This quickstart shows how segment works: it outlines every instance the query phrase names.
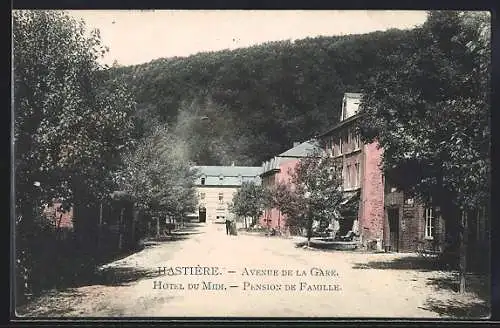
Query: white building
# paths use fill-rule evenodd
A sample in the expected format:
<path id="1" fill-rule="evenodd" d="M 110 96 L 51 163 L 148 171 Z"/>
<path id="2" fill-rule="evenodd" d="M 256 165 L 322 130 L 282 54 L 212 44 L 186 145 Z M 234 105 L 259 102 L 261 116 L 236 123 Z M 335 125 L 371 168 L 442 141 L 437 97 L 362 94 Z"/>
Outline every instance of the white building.
<path id="1" fill-rule="evenodd" d="M 222 221 L 231 216 L 229 209 L 229 205 L 232 201 L 234 195 L 243 182 L 255 182 L 257 185 L 261 183 L 260 177 L 261 167 L 235 166 L 196 166 L 192 168 L 198 169 L 199 175 L 196 184 L 198 199 L 198 216 L 201 222 L 211 222 Z"/>

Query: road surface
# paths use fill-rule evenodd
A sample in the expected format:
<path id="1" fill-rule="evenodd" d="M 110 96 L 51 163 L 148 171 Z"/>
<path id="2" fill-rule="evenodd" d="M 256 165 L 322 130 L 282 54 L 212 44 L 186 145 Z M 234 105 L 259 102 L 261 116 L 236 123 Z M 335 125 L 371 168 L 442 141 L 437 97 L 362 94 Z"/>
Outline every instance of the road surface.
<path id="1" fill-rule="evenodd" d="M 452 273 L 420 268 L 409 254 L 380 254 L 357 252 L 323 251 L 296 247 L 292 239 L 241 234 L 237 236 L 226 236 L 224 225 L 207 223 L 194 225 L 186 231 L 186 239 L 159 243 L 147 247 L 142 251 L 103 267 L 108 276 L 107 280 L 91 285 L 47 294 L 19 310 L 20 315 L 41 317 L 54 316 L 77 317 L 253 317 L 382 317 L 435 318 L 441 316 L 458 316 L 471 314 L 463 309 L 480 308 L 483 315 L 486 305 L 473 294 L 460 296 L 449 288 Z"/>

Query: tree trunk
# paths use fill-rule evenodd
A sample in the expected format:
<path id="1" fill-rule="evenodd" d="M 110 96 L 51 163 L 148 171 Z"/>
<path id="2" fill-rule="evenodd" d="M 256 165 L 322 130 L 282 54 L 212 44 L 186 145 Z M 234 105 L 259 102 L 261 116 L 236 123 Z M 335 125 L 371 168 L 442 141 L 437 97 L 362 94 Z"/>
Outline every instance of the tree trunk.
<path id="1" fill-rule="evenodd" d="M 468 217 L 467 213 L 462 213 L 461 216 L 460 242 L 459 251 L 460 249 L 459 272 L 459 277 L 460 285 L 459 289 L 460 293 L 465 293 L 466 289 L 466 281 L 467 259 L 467 252 L 468 230 Z"/>
<path id="2" fill-rule="evenodd" d="M 123 207 L 120 211 L 119 223 L 118 227 L 119 229 L 119 239 L 118 248 L 120 251 L 123 247 L 123 233 L 124 233 L 122 228 L 123 226 L 123 221 L 124 209 Z"/>
<path id="3" fill-rule="evenodd" d="M 281 233 L 281 214 L 282 213 L 278 212 L 278 229 Z"/>
<path id="4" fill-rule="evenodd" d="M 99 215 L 98 236 L 98 249 L 100 249 L 102 244 L 102 231 L 103 213 L 103 204 L 104 203 L 100 202 Z"/>
<path id="5" fill-rule="evenodd" d="M 160 236 L 160 219 L 157 215 L 156 220 L 156 238 L 159 238 Z"/>
<path id="6" fill-rule="evenodd" d="M 245 229 L 248 229 L 247 220 L 246 215 L 244 218 Z"/>
<path id="7" fill-rule="evenodd" d="M 310 240 L 312 236 L 312 231 L 313 221 L 310 215 L 308 215 L 309 217 L 307 219 L 307 246 L 310 247 Z"/>

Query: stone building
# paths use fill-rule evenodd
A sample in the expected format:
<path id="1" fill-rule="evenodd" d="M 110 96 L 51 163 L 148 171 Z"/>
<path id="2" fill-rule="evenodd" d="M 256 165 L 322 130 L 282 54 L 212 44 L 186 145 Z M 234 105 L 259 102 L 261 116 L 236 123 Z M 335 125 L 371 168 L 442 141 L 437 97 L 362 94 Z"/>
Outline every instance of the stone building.
<path id="1" fill-rule="evenodd" d="M 231 215 L 229 211 L 228 205 L 232 202 L 233 196 L 241 186 L 243 182 L 255 182 L 257 185 L 261 183 L 259 175 L 261 171 L 261 167 L 236 166 L 232 165 L 230 166 L 194 166 L 193 168 L 197 169 L 199 173 L 196 183 L 196 187 L 198 196 L 198 202 L 199 208 L 198 215 L 200 222 L 222 222 Z"/>

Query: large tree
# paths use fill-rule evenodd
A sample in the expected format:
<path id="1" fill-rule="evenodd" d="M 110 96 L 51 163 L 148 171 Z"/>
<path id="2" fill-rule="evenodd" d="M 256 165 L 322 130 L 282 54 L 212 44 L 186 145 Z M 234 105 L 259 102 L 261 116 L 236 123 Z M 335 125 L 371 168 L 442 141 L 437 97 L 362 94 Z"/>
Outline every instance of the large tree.
<path id="1" fill-rule="evenodd" d="M 465 270 L 467 222 L 460 219 L 460 212 L 488 205 L 490 185 L 490 124 L 489 119 L 490 25 L 488 12 L 435 11 L 429 13 L 427 23 L 413 31 L 413 38 L 401 44 L 394 50 L 394 54 L 386 59 L 386 69 L 378 72 L 365 88 L 361 106 L 365 117 L 361 122 L 361 132 L 365 141 L 377 140 L 384 151 L 383 164 L 388 180 L 405 190 L 416 193 L 425 200 L 440 206 L 448 227 L 458 226 L 461 248 L 461 277 L 460 290 L 465 290 Z"/>
<path id="2" fill-rule="evenodd" d="M 308 244 L 313 235 L 313 221 L 322 222 L 329 221 L 336 217 L 338 211 L 343 197 L 341 186 L 342 182 L 339 172 L 339 162 L 334 158 L 327 156 L 322 156 L 319 151 L 311 155 L 300 160 L 291 172 L 291 181 L 278 184 L 274 192 L 275 203 L 280 210 L 287 215 L 288 224 L 294 224 L 299 227 L 305 227 L 307 232 Z"/>
<path id="3" fill-rule="evenodd" d="M 246 218 L 249 217 L 252 219 L 251 226 L 256 224 L 259 217 L 267 206 L 269 199 L 269 195 L 266 190 L 262 185 L 251 182 L 243 182 L 241 186 L 233 197 L 232 203 L 230 205 L 231 211 L 238 216 L 243 217 L 245 221 L 245 226 L 247 225 Z"/>
<path id="4" fill-rule="evenodd" d="M 19 212 L 24 205 L 39 197 L 48 200 L 57 197 L 63 197 L 71 203 L 78 202 L 86 203 L 101 198 L 110 191 L 110 173 L 118 162 L 120 150 L 129 146 L 132 127 L 131 114 L 134 104 L 124 84 L 117 78 L 111 78 L 106 70 L 96 60 L 107 51 L 101 44 L 98 30 L 87 35 L 84 23 L 73 20 L 62 11 L 13 11 L 14 131 L 16 200 Z M 36 182 L 40 183 L 39 189 L 32 185 Z"/>
<path id="5" fill-rule="evenodd" d="M 98 30 L 87 34 L 84 23 L 75 21 L 61 11 L 25 10 L 15 10 L 12 15 L 13 49 L 13 113 L 14 129 L 13 133 L 16 222 L 16 250 L 19 270 L 22 274 L 17 281 L 19 294 L 27 285 L 30 290 L 39 286 L 48 277 L 55 262 L 44 254 L 59 250 L 57 244 L 51 244 L 53 236 L 41 216 L 42 202 L 49 202 L 54 198 L 62 198 L 70 205 L 89 205 L 107 196 L 112 189 L 112 172 L 119 163 L 119 153 L 129 146 L 133 123 L 131 119 L 134 103 L 122 81 L 118 78 L 112 78 L 97 61 L 107 50 L 101 43 Z M 91 218 L 76 212 L 77 223 L 84 223 Z M 76 267 L 66 263 L 66 267 Z"/>
<path id="6" fill-rule="evenodd" d="M 191 168 L 188 158 L 186 145 L 168 130 L 165 125 L 160 124 L 151 128 L 150 132 L 141 139 L 133 150 L 123 156 L 123 167 L 116 176 L 118 186 L 132 197 L 137 207 L 150 217 L 154 217 L 158 222 L 168 216 L 179 218 L 190 212 L 194 212 L 197 202 L 194 185 L 197 172 Z"/>

